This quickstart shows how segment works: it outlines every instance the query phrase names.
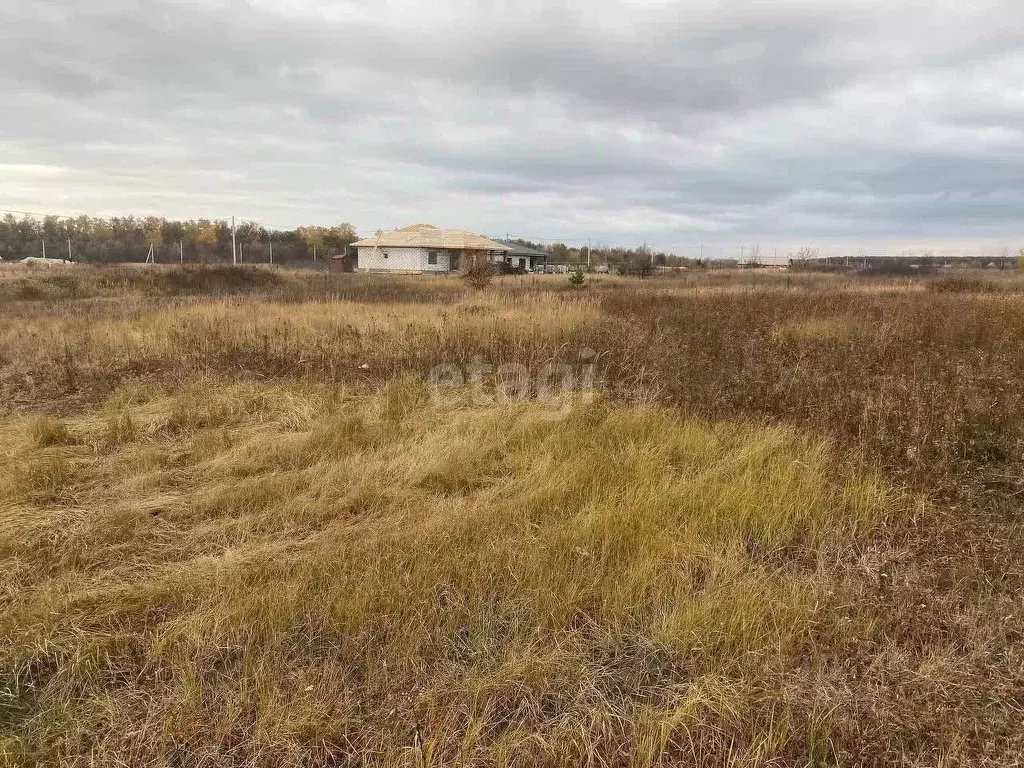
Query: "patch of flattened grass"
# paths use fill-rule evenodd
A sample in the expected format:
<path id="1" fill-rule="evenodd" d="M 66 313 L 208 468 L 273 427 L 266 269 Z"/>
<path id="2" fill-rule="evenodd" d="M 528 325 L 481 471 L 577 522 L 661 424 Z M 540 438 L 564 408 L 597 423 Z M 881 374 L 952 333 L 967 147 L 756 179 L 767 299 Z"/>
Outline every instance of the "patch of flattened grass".
<path id="1" fill-rule="evenodd" d="M 423 396 L 421 383 L 397 380 L 376 397 L 324 397 L 309 389 L 278 390 L 273 410 L 248 410 L 249 385 L 221 387 L 216 419 L 198 418 L 185 430 L 162 427 L 180 405 L 164 395 L 137 404 L 139 440 L 106 443 L 102 411 L 72 419 L 70 427 L 106 447 L 78 482 L 74 531 L 60 518 L 40 521 L 30 536 L 5 527 L 0 555 L 18 558 L 23 588 L 0 613 L 0 666 L 13 674 L 64 659 L 31 696 L 18 696 L 18 716 L 7 724 L 29 760 L 46 763 L 61 754 L 121 755 L 142 763 L 225 754 L 225 741 L 264 765 L 376 755 L 397 764 L 418 737 L 437 762 L 499 763 L 514 753 L 558 762 L 609 757 L 622 748 L 643 762 L 781 755 L 807 760 L 841 698 L 810 699 L 815 668 L 843 636 L 868 630 L 822 612 L 839 586 L 833 564 L 873 531 L 902 519 L 908 499 L 840 463 L 829 445 L 786 429 L 689 421 L 668 410 L 582 402 L 564 418 L 539 405 L 480 407 Z M 61 495 L 67 479 L 40 463 L 24 504 L 41 505 Z M 34 462 L 70 460 L 26 444 Z M 178 456 L 174 463 L 136 457 L 155 453 Z M 63 553 L 63 571 L 51 567 L 54 552 Z"/>

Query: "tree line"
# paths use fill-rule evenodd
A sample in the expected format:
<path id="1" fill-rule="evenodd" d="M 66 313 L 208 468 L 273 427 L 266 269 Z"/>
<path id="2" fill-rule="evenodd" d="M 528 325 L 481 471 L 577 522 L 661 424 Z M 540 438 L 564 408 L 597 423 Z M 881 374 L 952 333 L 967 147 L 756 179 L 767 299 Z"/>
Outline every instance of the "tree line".
<path id="1" fill-rule="evenodd" d="M 13 261 L 45 254 L 51 258 L 67 258 L 70 250 L 72 260 L 86 262 L 142 262 L 152 249 L 156 263 L 228 263 L 232 261 L 232 224 L 226 220 L 208 219 L 174 220 L 158 217 L 113 217 L 109 219 L 85 216 L 74 218 L 17 216 L 7 213 L 0 221 L 0 260 Z M 269 229 L 257 223 L 240 220 L 235 227 L 235 248 L 241 263 L 299 263 L 345 254 L 347 246 L 359 239 L 353 224 L 343 223 L 328 227 L 314 226 L 283 230 Z M 629 274 L 643 274 L 657 267 L 680 267 L 693 268 L 736 265 L 738 261 L 687 258 L 642 246 L 635 248 L 596 246 L 588 252 L 588 246 L 571 246 L 561 242 L 542 244 L 523 239 L 513 241 L 548 254 L 550 261 L 572 265 L 607 265 L 611 271 Z"/>
<path id="2" fill-rule="evenodd" d="M 0 222 L 0 259 L 11 261 L 45 254 L 51 258 L 68 258 L 69 248 L 73 260 L 85 262 L 144 262 L 152 247 L 155 262 L 174 263 L 179 261 L 212 263 L 232 261 L 232 225 L 226 220 L 199 219 L 183 221 L 154 217 L 115 217 L 107 219 L 84 216 L 74 218 L 15 216 L 7 213 Z M 235 226 L 234 239 L 242 263 L 268 263 L 272 258 L 275 263 L 309 261 L 344 254 L 346 246 L 358 239 L 354 227 L 347 223 L 326 227 L 300 227 L 290 230 L 272 230 L 253 222 L 240 222 Z"/>
<path id="3" fill-rule="evenodd" d="M 595 246 L 591 250 L 586 246 L 570 246 L 561 242 L 546 244 L 540 244 L 519 238 L 510 241 L 548 254 L 549 262 L 580 266 L 608 265 L 610 270 L 626 274 L 645 274 L 657 267 L 682 267 L 691 268 L 705 266 L 708 261 L 683 257 L 661 251 L 656 251 L 646 246 L 631 248 Z"/>

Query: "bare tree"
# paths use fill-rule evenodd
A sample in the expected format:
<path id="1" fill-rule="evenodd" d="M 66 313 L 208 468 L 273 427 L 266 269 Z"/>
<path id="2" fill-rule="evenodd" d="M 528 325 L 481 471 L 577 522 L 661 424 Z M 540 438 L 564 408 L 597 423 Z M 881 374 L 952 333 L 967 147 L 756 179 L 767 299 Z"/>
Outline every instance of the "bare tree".
<path id="1" fill-rule="evenodd" d="M 797 251 L 794 257 L 797 260 L 804 261 L 808 261 L 816 259 L 819 257 L 819 249 L 811 246 L 802 246 Z"/>

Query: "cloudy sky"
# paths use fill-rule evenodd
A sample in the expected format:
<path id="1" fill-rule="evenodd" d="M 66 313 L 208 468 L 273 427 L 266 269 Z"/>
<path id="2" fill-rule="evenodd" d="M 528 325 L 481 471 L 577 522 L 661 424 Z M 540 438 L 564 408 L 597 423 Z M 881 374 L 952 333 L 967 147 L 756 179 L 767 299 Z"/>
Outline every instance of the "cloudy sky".
<path id="1" fill-rule="evenodd" d="M 306 0 L 0 0 L 0 208 L 45 212 L 250 218 L 275 226 L 351 221 L 361 233 L 423 221 L 487 233 L 656 246 L 684 251 L 700 242 L 725 251 L 756 242 L 769 252 L 805 243 L 881 250 L 934 244 L 971 249 L 1023 244 L 1024 220 L 1024 3 L 1016 0 L 691 0 L 681 2 L 384 0 L 337 2 Z"/>

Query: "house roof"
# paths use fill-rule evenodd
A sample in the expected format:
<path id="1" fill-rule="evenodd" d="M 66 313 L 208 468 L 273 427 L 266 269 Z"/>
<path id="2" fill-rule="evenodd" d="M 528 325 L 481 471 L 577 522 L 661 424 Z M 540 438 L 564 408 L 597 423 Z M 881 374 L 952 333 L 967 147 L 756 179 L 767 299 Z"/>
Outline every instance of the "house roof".
<path id="1" fill-rule="evenodd" d="M 548 258 L 548 254 L 542 251 L 508 240 L 497 240 L 496 242 L 500 243 L 506 246 L 513 255 L 520 256 L 528 256 L 538 258 Z"/>
<path id="2" fill-rule="evenodd" d="M 508 246 L 492 241 L 485 237 L 461 230 L 440 229 L 428 224 L 417 224 L 394 231 L 382 233 L 353 243 L 355 247 L 401 247 L 501 251 L 509 250 Z"/>

